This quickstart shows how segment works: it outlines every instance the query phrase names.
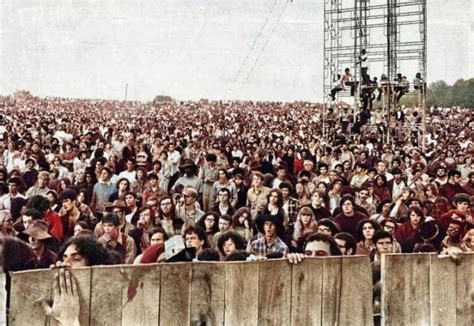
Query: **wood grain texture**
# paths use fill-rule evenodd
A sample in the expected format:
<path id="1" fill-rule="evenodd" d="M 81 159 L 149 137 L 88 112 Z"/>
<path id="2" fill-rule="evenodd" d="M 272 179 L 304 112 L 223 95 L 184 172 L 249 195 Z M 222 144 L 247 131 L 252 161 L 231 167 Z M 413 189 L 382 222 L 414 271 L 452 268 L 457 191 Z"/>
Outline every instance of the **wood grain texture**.
<path id="1" fill-rule="evenodd" d="M 114 326 L 122 324 L 122 283 L 126 282 L 126 279 L 118 266 L 96 266 L 92 268 L 91 293 L 91 325 L 95 325 Z"/>
<path id="2" fill-rule="evenodd" d="M 302 325 L 311 325 L 318 326 L 322 325 L 321 321 L 323 278 L 323 260 L 318 258 L 306 258 L 302 263 L 292 266 L 291 317 L 291 325 L 297 326 Z"/>
<path id="3" fill-rule="evenodd" d="M 259 268 L 259 294 L 258 298 L 259 302 L 259 325 L 289 325 L 291 313 L 290 309 L 291 305 L 291 266 L 285 258 L 281 260 L 270 260 L 261 262 Z"/>
<path id="4" fill-rule="evenodd" d="M 173 263 L 171 264 L 163 264 L 161 272 L 161 284 L 160 307 L 160 325 L 165 326 L 173 326 L 190 325 L 190 300 L 192 268 L 192 263 Z"/>
<path id="5" fill-rule="evenodd" d="M 35 303 L 38 300 L 45 299 L 52 302 L 52 291 L 55 271 L 47 269 L 41 270 L 12 273 L 10 312 L 10 325 L 40 325 L 42 326 L 51 324 L 56 325 L 57 323 L 49 320 L 40 304 Z M 81 307 L 79 319 L 81 325 L 89 325 L 90 309 L 91 268 L 76 269 L 71 271 L 72 275 L 76 279 L 80 305 Z"/>
<path id="6" fill-rule="evenodd" d="M 386 325 L 430 325 L 429 294 L 429 255 L 423 254 L 397 254 L 395 255 L 386 255 L 382 257 L 382 318 Z"/>
<path id="7" fill-rule="evenodd" d="M 226 275 L 225 314 L 225 325 L 251 326 L 258 325 L 259 305 L 258 306 L 259 288 L 259 262 L 230 262 L 226 264 Z"/>
<path id="8" fill-rule="evenodd" d="M 122 266 L 121 271 L 125 281 L 121 283 L 122 289 L 122 325 L 158 325 L 159 321 L 159 308 L 161 275 L 161 267 L 157 264 L 144 265 Z"/>
<path id="9" fill-rule="evenodd" d="M 441 257 L 439 258 L 437 254 L 430 254 L 430 321 L 432 326 L 439 325 L 456 325 L 456 276 L 456 265 L 450 257 Z"/>
<path id="10" fill-rule="evenodd" d="M 225 296 L 226 269 L 224 264 L 218 262 L 210 263 L 198 262 L 193 264 L 193 268 L 191 290 L 191 325 L 207 325 L 211 326 L 224 324 Z"/>
<path id="11" fill-rule="evenodd" d="M 456 321 L 458 326 L 470 326 L 474 325 L 474 253 L 470 253 L 468 254 L 463 254 L 460 263 L 456 267 L 456 294 L 457 300 L 456 311 L 457 317 Z"/>
<path id="12" fill-rule="evenodd" d="M 341 290 L 340 302 L 339 321 L 339 325 L 364 325 L 369 326 L 373 325 L 373 298 L 372 275 L 370 261 L 368 256 L 348 256 L 342 259 L 342 267 Z"/>
<path id="13" fill-rule="evenodd" d="M 341 261 L 342 257 L 327 257 L 321 258 L 323 261 L 323 285 L 321 321 L 323 325 L 338 325 L 340 303 L 341 285 L 341 276 L 342 270 Z"/>

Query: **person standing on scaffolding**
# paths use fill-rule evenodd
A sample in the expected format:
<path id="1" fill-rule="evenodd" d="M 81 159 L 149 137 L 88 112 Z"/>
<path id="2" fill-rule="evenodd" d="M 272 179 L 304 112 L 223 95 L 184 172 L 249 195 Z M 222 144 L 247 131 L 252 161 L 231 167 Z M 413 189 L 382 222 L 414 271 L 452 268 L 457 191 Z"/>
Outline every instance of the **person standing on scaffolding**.
<path id="1" fill-rule="evenodd" d="M 362 49 L 359 56 L 358 56 L 360 67 L 361 77 L 362 85 L 368 85 L 370 84 L 370 80 L 368 76 L 368 56 L 365 49 Z"/>
<path id="2" fill-rule="evenodd" d="M 351 96 L 354 96 L 355 88 L 355 84 L 353 80 L 352 79 L 352 75 L 350 72 L 350 68 L 345 68 L 344 72 L 340 77 L 334 88 L 332 88 L 330 95 L 332 101 L 335 101 L 335 97 L 336 93 L 341 92 L 339 91 L 345 90 L 345 86 L 349 86 L 351 87 L 350 92 Z"/>

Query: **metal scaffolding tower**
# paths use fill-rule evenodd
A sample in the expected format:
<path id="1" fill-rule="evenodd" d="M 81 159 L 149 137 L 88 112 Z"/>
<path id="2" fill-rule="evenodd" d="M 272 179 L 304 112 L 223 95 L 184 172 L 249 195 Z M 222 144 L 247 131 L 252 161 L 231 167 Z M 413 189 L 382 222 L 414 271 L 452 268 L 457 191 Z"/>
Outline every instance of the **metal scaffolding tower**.
<path id="1" fill-rule="evenodd" d="M 345 68 L 350 68 L 354 79 L 359 84 L 353 97 L 347 89 L 337 93 L 338 99 L 353 104 L 356 109 L 360 106 L 361 76 L 358 56 L 363 48 L 367 51 L 369 67 L 368 74 L 372 77 L 376 77 L 380 80 L 382 74 L 388 78 L 388 86 L 391 87 L 398 73 L 403 73 L 411 82 L 418 71 L 426 84 L 426 0 L 324 0 L 324 91 L 326 107 L 331 107 L 331 101 L 328 96 L 337 81 L 337 75 L 342 73 Z M 388 118 L 396 104 L 393 96 L 383 96 L 383 107 Z M 424 108 L 425 91 L 418 89 L 419 95 L 419 107 Z M 410 91 L 413 91 L 412 81 Z"/>

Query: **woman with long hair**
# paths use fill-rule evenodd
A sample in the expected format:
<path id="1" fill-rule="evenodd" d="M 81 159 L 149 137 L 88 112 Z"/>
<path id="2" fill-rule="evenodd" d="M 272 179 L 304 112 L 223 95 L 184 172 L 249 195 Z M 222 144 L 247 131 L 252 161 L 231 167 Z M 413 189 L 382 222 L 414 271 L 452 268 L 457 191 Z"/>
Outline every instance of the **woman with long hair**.
<path id="1" fill-rule="evenodd" d="M 299 211 L 297 216 L 297 220 L 294 227 L 293 238 L 292 245 L 300 249 L 307 235 L 314 233 L 318 231 L 318 224 L 316 220 L 312 209 L 308 207 L 302 207 Z"/>

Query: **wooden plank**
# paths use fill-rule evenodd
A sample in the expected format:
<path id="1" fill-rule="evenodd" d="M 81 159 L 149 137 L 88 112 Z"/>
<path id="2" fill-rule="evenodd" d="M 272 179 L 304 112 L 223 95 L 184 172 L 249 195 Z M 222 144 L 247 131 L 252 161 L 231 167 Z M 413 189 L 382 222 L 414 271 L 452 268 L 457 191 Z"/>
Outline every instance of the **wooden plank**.
<path id="1" fill-rule="evenodd" d="M 322 306 L 321 323 L 324 325 L 338 325 L 339 308 L 341 289 L 341 274 L 342 270 L 341 261 L 341 257 L 327 257 L 321 258 L 323 261 L 323 283 Z"/>
<path id="2" fill-rule="evenodd" d="M 456 325 L 456 291 L 453 290 L 456 288 L 456 264 L 452 261 L 450 257 L 440 257 L 439 259 L 437 254 L 430 254 L 430 313 L 431 325 Z"/>
<path id="3" fill-rule="evenodd" d="M 339 325 L 364 325 L 368 326 L 373 325 L 373 297 L 372 274 L 370 261 L 368 256 L 345 256 L 342 260 L 341 295 L 340 300 Z"/>
<path id="4" fill-rule="evenodd" d="M 293 265 L 292 272 L 291 325 L 297 326 L 302 325 L 310 325 L 321 326 L 322 296 L 323 282 L 323 260 L 318 258 L 306 258 L 303 262 L 297 265 Z"/>
<path id="5" fill-rule="evenodd" d="M 7 302 L 6 281 L 6 274 L 3 273 L 3 265 L 1 263 L 0 265 L 2 268 L 0 268 L 0 326 L 4 326 L 7 324 L 6 315 Z M 0 264 L 2 259 L 1 256 L 1 248 L 0 250 Z"/>
<path id="6" fill-rule="evenodd" d="M 191 325 L 224 325 L 225 294 L 226 269 L 224 264 L 217 262 L 210 263 L 196 262 L 193 266 L 191 290 Z"/>
<path id="7" fill-rule="evenodd" d="M 277 260 L 269 260 L 260 262 L 259 271 L 259 294 L 258 298 L 259 302 L 259 318 L 258 316 L 259 325 L 289 325 L 291 313 L 290 306 L 291 308 L 291 266 L 286 259 L 281 259 Z"/>
<path id="8" fill-rule="evenodd" d="M 162 265 L 161 280 L 160 311 L 160 325 L 166 326 L 171 325 L 190 325 L 190 296 L 192 269 L 192 263 L 172 263 Z"/>
<path id="9" fill-rule="evenodd" d="M 225 312 L 225 325 L 253 326 L 258 324 L 258 316 L 259 268 L 259 262 L 230 262 L 226 264 L 226 277 Z"/>
<path id="10" fill-rule="evenodd" d="M 126 279 L 117 266 L 96 266 L 92 268 L 91 293 L 91 325 L 108 325 L 112 326 L 121 325 L 122 321 L 122 283 L 128 283 Z"/>
<path id="11" fill-rule="evenodd" d="M 120 269 L 127 282 L 122 282 L 122 325 L 158 325 L 159 319 L 159 307 L 158 303 L 160 299 L 161 265 L 157 264 L 148 264 L 144 265 L 122 266 Z"/>
<path id="12" fill-rule="evenodd" d="M 385 325 L 430 325 L 429 280 L 429 255 L 423 254 L 395 254 L 382 256 L 382 318 Z"/>
<path id="13" fill-rule="evenodd" d="M 460 263 L 456 267 L 456 291 L 457 303 L 456 307 L 457 313 L 457 326 L 463 326 L 465 325 L 470 326 L 474 325 L 474 253 L 467 254 L 463 254 Z"/>
<path id="14" fill-rule="evenodd" d="M 32 271 L 12 273 L 10 312 L 9 316 L 11 325 L 39 325 L 43 326 L 49 324 L 49 320 L 45 315 L 43 308 L 35 301 L 43 299 L 52 300 L 52 289 L 55 271 L 46 269 Z M 89 309 L 90 303 L 91 273 L 90 267 L 72 270 L 72 274 L 77 280 L 79 300 L 81 308 L 79 318 L 81 325 L 89 325 L 89 319 L 90 313 Z"/>

